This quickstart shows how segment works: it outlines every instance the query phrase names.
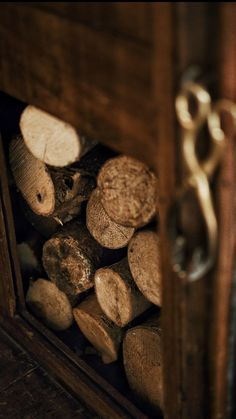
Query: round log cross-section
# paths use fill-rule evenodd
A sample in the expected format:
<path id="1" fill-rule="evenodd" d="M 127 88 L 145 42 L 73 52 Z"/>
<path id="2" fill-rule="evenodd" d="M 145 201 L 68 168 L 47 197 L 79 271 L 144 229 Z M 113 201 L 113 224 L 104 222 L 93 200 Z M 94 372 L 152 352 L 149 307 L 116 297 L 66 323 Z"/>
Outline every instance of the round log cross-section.
<path id="1" fill-rule="evenodd" d="M 156 213 L 157 201 L 157 178 L 149 169 L 145 164 L 133 158 L 123 155 L 107 161 L 101 169 L 98 176 L 98 186 L 102 191 L 101 200 L 102 204 L 109 217 L 115 222 L 124 226 L 138 228 L 150 222 Z"/>

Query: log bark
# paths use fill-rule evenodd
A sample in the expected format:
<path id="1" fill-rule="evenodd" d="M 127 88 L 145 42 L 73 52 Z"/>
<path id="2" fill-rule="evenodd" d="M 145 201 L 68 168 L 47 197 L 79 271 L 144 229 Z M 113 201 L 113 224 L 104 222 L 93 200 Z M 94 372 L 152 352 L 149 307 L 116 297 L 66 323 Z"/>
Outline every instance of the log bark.
<path id="1" fill-rule="evenodd" d="M 48 216 L 52 215 L 56 219 L 62 224 L 69 221 L 80 213 L 80 203 L 87 200 L 96 183 L 95 176 L 81 170 L 73 168 L 58 169 L 48 168 L 45 164 L 34 157 L 27 149 L 20 135 L 11 141 L 9 150 L 10 160 L 10 164 L 15 181 L 18 188 L 21 192 L 24 198 L 35 213 L 42 216 Z"/>
<path id="2" fill-rule="evenodd" d="M 73 321 L 73 317 L 72 308 L 66 295 L 57 288 L 55 284 L 47 280 L 41 278 L 30 284 L 26 297 L 26 302 L 36 317 L 38 317 L 50 328 L 54 330 L 64 330 L 68 328 L 72 325 Z"/>
<path id="3" fill-rule="evenodd" d="M 86 221 L 87 227 L 93 237 L 104 247 L 111 249 L 116 249 L 121 248 L 126 246 L 130 240 L 135 230 L 133 227 L 126 227 L 122 226 L 111 220 L 105 211 L 101 203 L 101 192 L 97 187 L 92 193 L 88 202 L 87 206 L 86 217 Z"/>
<path id="4" fill-rule="evenodd" d="M 159 239 L 156 232 L 149 230 L 143 230 L 135 233 L 128 246 L 128 260 L 131 273 L 136 285 L 145 297 L 154 304 L 161 306 L 161 276 Z"/>
<path id="5" fill-rule="evenodd" d="M 133 158 L 124 155 L 108 160 L 101 169 L 98 176 L 98 186 L 102 192 L 101 202 L 106 212 L 113 221 L 124 226 L 138 228 L 150 222 L 153 218 L 156 212 L 157 200 L 157 177 L 148 168 L 145 164 Z"/>
<path id="6" fill-rule="evenodd" d="M 118 352 L 122 341 L 123 333 L 122 329 L 111 322 L 102 311 L 97 301 L 95 294 L 92 294 L 77 307 L 73 309 L 74 317 L 81 331 L 95 348 L 97 349 L 101 356 L 104 363 L 110 363 L 116 361 L 118 358 Z"/>
<path id="7" fill-rule="evenodd" d="M 80 294 L 94 286 L 94 275 L 95 271 L 98 267 L 103 255 L 103 249 L 92 237 L 84 225 L 78 222 L 72 222 L 67 224 L 62 228 L 50 239 L 44 244 L 43 251 L 43 264 L 48 276 L 68 297 L 72 305 L 76 304 Z"/>
<path id="8" fill-rule="evenodd" d="M 140 292 L 136 286 L 130 272 L 127 259 L 125 257 L 123 260 L 108 267 L 105 267 L 97 270 L 95 274 L 95 287 L 97 299 L 101 308 L 108 318 L 114 322 L 117 326 L 124 327 L 131 321 L 142 313 L 152 305 Z"/>
<path id="9" fill-rule="evenodd" d="M 28 149 L 34 157 L 49 165 L 59 167 L 63 167 L 71 164 L 78 160 L 95 145 L 98 141 L 89 140 L 84 137 L 79 135 L 77 131 L 69 124 L 33 106 L 29 105 L 23 110 L 20 120 L 20 128 L 26 145 Z"/>
<path id="10" fill-rule="evenodd" d="M 123 343 L 123 355 L 125 372 L 129 384 L 134 393 L 145 402 L 150 403 L 153 408 L 157 409 L 163 406 L 163 386 L 162 377 L 163 371 L 162 354 L 162 339 L 159 315 L 155 315 L 146 322 L 127 331 Z"/>

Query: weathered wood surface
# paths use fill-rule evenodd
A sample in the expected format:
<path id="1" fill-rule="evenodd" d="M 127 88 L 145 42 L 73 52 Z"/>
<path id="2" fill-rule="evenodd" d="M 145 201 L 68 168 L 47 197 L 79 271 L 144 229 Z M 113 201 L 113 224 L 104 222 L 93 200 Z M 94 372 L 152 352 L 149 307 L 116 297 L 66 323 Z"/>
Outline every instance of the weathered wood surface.
<path id="1" fill-rule="evenodd" d="M 97 416 L 89 411 L 70 395 L 44 372 L 32 358 L 0 329 L 0 366 L 1 370 L 0 381 L 0 418 L 4 419 L 7 418 L 11 419 L 26 418 L 32 417 L 36 419 L 57 417 L 60 418 L 69 417 L 78 418 L 97 418 Z"/>

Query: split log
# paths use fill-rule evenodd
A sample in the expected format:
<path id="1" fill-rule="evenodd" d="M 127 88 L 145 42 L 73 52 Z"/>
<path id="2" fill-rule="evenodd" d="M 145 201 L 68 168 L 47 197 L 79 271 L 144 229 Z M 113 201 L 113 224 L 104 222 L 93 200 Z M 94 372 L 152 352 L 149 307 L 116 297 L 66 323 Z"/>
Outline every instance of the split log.
<path id="1" fill-rule="evenodd" d="M 126 257 L 123 260 L 108 267 L 105 267 L 97 270 L 95 274 L 95 287 L 97 299 L 103 311 L 109 319 L 113 321 L 117 325 L 124 328 L 127 324 L 142 313 L 152 305 L 140 292 L 136 286 L 130 272 L 127 259 Z"/>
<path id="2" fill-rule="evenodd" d="M 33 106 L 29 105 L 24 110 L 20 119 L 20 127 L 26 146 L 33 156 L 45 163 L 52 166 L 63 167 L 71 164 L 78 160 L 95 145 L 98 141 L 89 140 L 84 137 L 79 135 L 77 131 L 69 124 L 49 114 L 44 111 Z"/>
<path id="3" fill-rule="evenodd" d="M 94 275 L 95 271 L 99 265 L 102 257 L 103 249 L 92 237 L 84 225 L 78 222 L 72 222 L 67 224 L 62 228 L 50 239 L 44 244 L 43 251 L 43 264 L 48 276 L 68 297 L 72 305 L 76 304 L 80 294 L 94 286 Z"/>
<path id="4" fill-rule="evenodd" d="M 147 299 L 153 303 L 159 306 L 161 305 L 161 277 L 159 239 L 157 233 L 150 230 L 143 230 L 135 233 L 128 246 L 128 260 L 131 273 L 134 280 L 138 288 Z"/>
<path id="5" fill-rule="evenodd" d="M 133 158 L 124 155 L 108 160 L 101 169 L 98 176 L 98 186 L 102 192 L 101 201 L 106 212 L 112 220 L 119 224 L 124 226 L 138 228 L 150 222 L 156 213 L 157 199 L 157 181 L 156 177 L 148 168 L 145 164 Z"/>
<path id="6" fill-rule="evenodd" d="M 133 227 L 126 227 L 122 226 L 111 220 L 105 211 L 101 203 L 101 192 L 97 187 L 92 193 L 89 200 L 87 205 L 86 220 L 87 227 L 90 232 L 95 239 L 104 247 L 111 249 L 116 249 L 121 248 L 126 246 L 130 240 L 135 230 Z"/>
<path id="7" fill-rule="evenodd" d="M 54 330 L 64 330 L 68 328 L 72 325 L 73 321 L 73 317 L 72 308 L 66 295 L 57 288 L 55 284 L 47 280 L 43 279 L 39 279 L 34 282 L 32 282 L 28 290 L 26 297 L 26 301 L 28 305 L 31 309 L 35 316 L 40 318 L 48 327 Z"/>
<path id="8" fill-rule="evenodd" d="M 160 324 L 160 317 L 155 315 L 146 322 L 127 331 L 123 343 L 123 355 L 125 371 L 129 385 L 136 395 L 144 401 L 149 403 L 156 409 L 163 406 L 163 391 L 162 372 L 163 365 L 161 352 L 162 340 Z"/>
<path id="9" fill-rule="evenodd" d="M 116 361 L 118 357 L 118 353 L 123 335 L 123 331 L 109 320 L 102 311 L 97 301 L 95 294 L 92 294 L 85 299 L 79 306 L 73 309 L 74 318 L 78 325 L 81 331 L 93 346 L 97 349 L 101 356 L 104 363 L 110 363 Z"/>
<path id="10" fill-rule="evenodd" d="M 94 176 L 87 173 L 82 172 L 73 168 L 58 169 L 58 170 L 47 167 L 44 163 L 35 158 L 27 149 L 20 135 L 11 141 L 9 153 L 10 155 L 10 164 L 17 187 L 21 192 L 24 198 L 35 213 L 42 216 L 47 216 L 52 215 L 62 223 L 69 221 L 79 213 L 81 202 L 88 199 L 89 195 L 96 185 L 96 180 Z"/>

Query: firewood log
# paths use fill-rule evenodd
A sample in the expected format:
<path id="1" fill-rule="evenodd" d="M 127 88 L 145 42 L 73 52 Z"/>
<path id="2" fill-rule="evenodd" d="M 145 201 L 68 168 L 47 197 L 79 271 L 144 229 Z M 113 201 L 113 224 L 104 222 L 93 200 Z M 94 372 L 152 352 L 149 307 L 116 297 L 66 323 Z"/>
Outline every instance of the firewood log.
<path id="1" fill-rule="evenodd" d="M 153 303 L 159 306 L 161 305 L 161 281 L 160 258 L 159 241 L 157 233 L 151 230 L 137 231 L 129 243 L 128 250 L 128 260 L 131 273 L 136 285 L 146 298 Z"/>
<path id="2" fill-rule="evenodd" d="M 78 160 L 95 145 L 98 141 L 89 140 L 84 137 L 79 135 L 77 131 L 69 124 L 49 114 L 44 111 L 33 106 L 29 105 L 24 110 L 20 119 L 20 129 L 26 145 L 28 149 L 34 157 L 49 165 L 59 167 L 63 167 L 73 163 Z"/>
<path id="3" fill-rule="evenodd" d="M 89 200 L 87 205 L 86 220 L 87 227 L 93 237 L 104 247 L 112 249 L 116 249 L 121 248 L 126 246 L 130 240 L 135 230 L 133 227 L 126 227 L 122 226 L 111 220 L 105 211 L 101 203 L 101 192 L 97 187 L 92 193 Z"/>
<path id="4" fill-rule="evenodd" d="M 126 332 L 123 343 L 123 352 L 124 366 L 127 379 L 130 386 L 136 395 L 145 402 L 149 402 L 155 409 L 163 406 L 163 393 L 162 370 L 163 366 L 162 361 L 161 349 L 162 341 L 160 323 L 160 319 L 158 315 L 154 315 L 146 322 L 136 327 L 130 329 Z"/>
<path id="5" fill-rule="evenodd" d="M 44 239 L 41 235 L 32 228 L 29 232 L 25 232 L 25 239 L 21 243 L 17 244 L 17 248 L 21 269 L 22 275 L 25 277 L 39 277 L 44 273 L 41 260 L 42 256 L 42 250 Z"/>
<path id="6" fill-rule="evenodd" d="M 26 297 L 26 302 L 31 309 L 35 316 L 40 318 L 48 327 L 54 330 L 64 330 L 68 328 L 72 325 L 73 321 L 73 317 L 72 308 L 66 295 L 57 288 L 55 284 L 47 280 L 41 278 L 30 284 Z"/>
<path id="7" fill-rule="evenodd" d="M 96 242 L 82 223 L 76 222 L 68 223 L 57 232 L 44 244 L 43 251 L 43 264 L 48 276 L 67 296 L 73 305 L 77 303 L 80 294 L 94 286 L 94 274 L 102 258 L 103 250 L 101 246 Z"/>
<path id="8" fill-rule="evenodd" d="M 35 213 L 42 216 L 48 216 L 53 215 L 53 217 L 59 219 L 61 223 L 69 221 L 80 213 L 80 203 L 88 199 L 91 192 L 94 188 L 96 184 L 96 177 L 94 173 L 90 174 L 88 169 L 87 173 L 83 169 L 69 168 L 57 169 L 48 167 L 42 162 L 35 158 L 27 149 L 22 139 L 19 135 L 10 142 L 10 164 L 17 187 L 21 192 L 24 198 Z"/>
<path id="9" fill-rule="evenodd" d="M 122 329 L 111 322 L 105 315 L 98 304 L 95 294 L 91 294 L 81 303 L 77 307 L 73 309 L 74 318 L 78 325 L 81 331 L 95 348 L 97 349 L 101 356 L 104 363 L 110 363 L 116 361 L 118 357 L 118 353 L 122 339 L 123 333 Z"/>
<path id="10" fill-rule="evenodd" d="M 106 212 L 113 221 L 124 226 L 138 228 L 148 223 L 154 216 L 156 212 L 157 200 L 157 180 L 155 175 L 148 168 L 145 164 L 133 158 L 124 155 L 108 160 L 101 169 L 98 176 L 98 186 L 102 191 L 101 200 L 102 204 Z"/>
<path id="11" fill-rule="evenodd" d="M 103 311 L 109 319 L 113 321 L 117 325 L 121 327 L 125 326 L 136 317 L 138 316 L 151 306 L 150 302 L 142 295 L 136 286 L 130 272 L 127 259 L 125 257 L 123 260 L 108 267 L 98 269 L 95 274 L 95 288 L 98 301 Z"/>

